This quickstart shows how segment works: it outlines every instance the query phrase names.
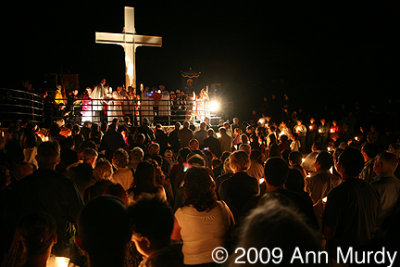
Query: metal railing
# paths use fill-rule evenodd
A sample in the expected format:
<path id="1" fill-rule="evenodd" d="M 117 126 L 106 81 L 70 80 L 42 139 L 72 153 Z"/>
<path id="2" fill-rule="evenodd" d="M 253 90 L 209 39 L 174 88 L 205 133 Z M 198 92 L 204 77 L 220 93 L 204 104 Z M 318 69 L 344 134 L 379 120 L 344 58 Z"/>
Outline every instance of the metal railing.
<path id="1" fill-rule="evenodd" d="M 106 122 L 110 123 L 114 118 L 122 122 L 127 116 L 134 125 L 138 125 L 145 117 L 151 124 L 160 123 L 170 125 L 178 121 L 188 120 L 192 122 L 198 122 L 204 120 L 205 117 L 216 118 L 218 114 L 212 110 L 211 101 L 195 100 L 163 100 L 143 99 L 139 100 L 135 99 L 88 99 L 76 99 L 72 100 L 64 99 L 54 99 L 57 101 L 63 101 L 64 105 L 58 105 L 59 111 L 63 108 L 63 112 L 59 112 L 58 118 L 65 118 L 69 121 L 80 123 L 87 121 L 94 122 Z M 52 114 L 53 120 L 57 118 L 57 114 Z"/>
<path id="2" fill-rule="evenodd" d="M 39 95 L 31 92 L 20 90 L 5 88 L 0 88 L 0 121 L 3 123 L 7 123 L 19 121 L 31 121 L 37 123 L 42 122 L 44 113 L 44 109 L 43 98 Z"/>
<path id="3" fill-rule="evenodd" d="M 215 111 L 211 105 L 212 101 L 196 100 L 188 100 L 176 99 L 172 100 L 146 99 L 93 99 L 87 98 L 65 99 L 44 99 L 41 95 L 27 91 L 4 88 L 0 88 L 0 122 L 5 125 L 11 122 L 24 121 L 31 121 L 47 127 L 51 122 L 62 118 L 67 122 L 82 123 L 86 121 L 97 122 L 111 122 L 114 118 L 122 121 L 128 116 L 133 125 L 139 125 L 145 117 L 152 124 L 159 123 L 166 125 L 173 125 L 177 121 L 181 122 L 187 120 L 194 122 L 198 122 L 203 121 L 206 116 L 212 119 L 217 120 L 221 114 Z M 232 103 L 221 103 L 220 111 L 232 110 Z"/>

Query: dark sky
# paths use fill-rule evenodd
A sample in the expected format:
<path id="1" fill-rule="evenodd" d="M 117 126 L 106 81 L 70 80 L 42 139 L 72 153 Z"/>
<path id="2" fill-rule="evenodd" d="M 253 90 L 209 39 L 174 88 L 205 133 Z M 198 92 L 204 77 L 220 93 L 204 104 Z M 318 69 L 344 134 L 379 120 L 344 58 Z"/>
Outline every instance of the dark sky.
<path id="1" fill-rule="evenodd" d="M 181 84 L 179 72 L 190 67 L 203 73 L 198 84 L 202 85 L 220 82 L 224 85 L 225 93 L 229 93 L 236 102 L 248 100 L 255 96 L 269 95 L 273 92 L 288 92 L 293 99 L 320 101 L 348 98 L 350 102 L 369 91 L 367 99 L 390 96 L 398 86 L 395 57 L 400 43 L 396 41 L 398 34 L 398 21 L 393 1 L 358 2 L 318 1 L 125 1 L 118 0 L 106 1 L 54 1 L 50 4 L 39 1 L 19 2 L 7 0 L 2 6 L 0 20 L 2 26 L 1 57 L 3 68 L 0 86 L 19 85 L 23 79 L 41 80 L 44 73 L 79 73 L 81 88 L 95 84 L 104 76 L 112 84 L 124 83 L 124 60 L 122 48 L 118 46 L 94 44 L 95 31 L 121 32 L 123 27 L 123 5 L 135 6 L 135 26 L 138 34 L 163 36 L 163 48 L 141 47 L 137 49 L 137 80 L 148 85 L 164 84 L 170 89 L 178 89 Z"/>

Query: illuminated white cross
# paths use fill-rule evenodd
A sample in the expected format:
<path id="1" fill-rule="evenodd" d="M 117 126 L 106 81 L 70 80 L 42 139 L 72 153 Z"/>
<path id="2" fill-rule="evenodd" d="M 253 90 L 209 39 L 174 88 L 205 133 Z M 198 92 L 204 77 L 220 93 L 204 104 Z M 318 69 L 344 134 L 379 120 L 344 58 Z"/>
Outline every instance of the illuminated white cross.
<path id="1" fill-rule="evenodd" d="M 152 36 L 138 35 L 135 30 L 134 23 L 134 8 L 132 7 L 125 6 L 124 14 L 124 18 L 125 22 L 124 29 L 122 33 L 118 33 L 96 32 L 95 35 L 96 43 L 105 44 L 113 44 L 120 45 L 124 48 L 125 56 L 125 71 L 126 87 L 131 86 L 136 87 L 136 77 L 135 54 L 136 48 L 140 46 L 161 47 L 162 45 L 162 38 L 157 36 Z"/>

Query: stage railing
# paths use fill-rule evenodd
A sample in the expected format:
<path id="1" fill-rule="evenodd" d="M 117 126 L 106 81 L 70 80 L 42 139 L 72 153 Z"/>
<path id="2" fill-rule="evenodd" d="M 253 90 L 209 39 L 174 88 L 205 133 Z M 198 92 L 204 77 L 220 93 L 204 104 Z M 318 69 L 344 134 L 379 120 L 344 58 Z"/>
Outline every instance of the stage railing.
<path id="1" fill-rule="evenodd" d="M 52 116 L 52 120 L 59 118 L 63 118 L 71 122 L 82 123 L 86 121 L 97 122 L 101 122 L 106 121 L 110 123 L 113 119 L 117 119 L 123 121 L 125 117 L 129 117 L 132 123 L 137 125 L 146 117 L 150 123 L 160 123 L 170 125 L 178 121 L 188 120 L 192 122 L 198 122 L 204 120 L 205 117 L 214 118 L 218 117 L 212 101 L 194 100 L 167 100 L 143 99 L 139 100 L 133 99 L 87 99 L 55 99 L 55 102 L 62 103 L 57 105 L 56 111 Z"/>
<path id="2" fill-rule="evenodd" d="M 44 114 L 44 109 L 43 98 L 38 94 L 26 91 L 6 88 L 0 88 L 0 120 L 3 124 L 7 124 L 11 122 L 26 121 L 31 121 L 37 123 L 42 123 Z"/>

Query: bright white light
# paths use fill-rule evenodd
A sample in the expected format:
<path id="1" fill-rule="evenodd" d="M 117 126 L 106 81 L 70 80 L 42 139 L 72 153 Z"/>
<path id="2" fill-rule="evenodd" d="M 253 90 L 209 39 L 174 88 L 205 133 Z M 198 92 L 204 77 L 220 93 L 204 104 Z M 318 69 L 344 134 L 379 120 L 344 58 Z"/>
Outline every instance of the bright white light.
<path id="1" fill-rule="evenodd" d="M 214 101 L 210 101 L 209 106 L 210 111 L 212 112 L 216 112 L 220 110 L 220 103 L 218 101 L 212 100 Z"/>
<path id="2" fill-rule="evenodd" d="M 326 203 L 327 201 L 327 197 L 324 197 L 322 200 L 323 203 Z"/>
<path id="3" fill-rule="evenodd" d="M 261 184 L 266 180 L 264 178 L 260 178 L 259 180 L 259 184 Z"/>

